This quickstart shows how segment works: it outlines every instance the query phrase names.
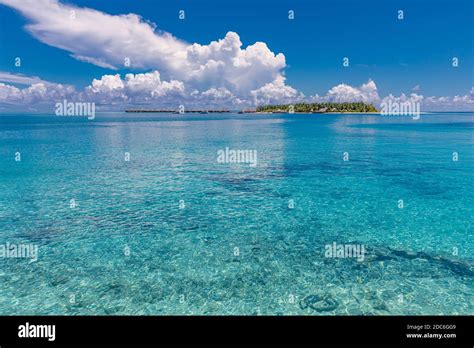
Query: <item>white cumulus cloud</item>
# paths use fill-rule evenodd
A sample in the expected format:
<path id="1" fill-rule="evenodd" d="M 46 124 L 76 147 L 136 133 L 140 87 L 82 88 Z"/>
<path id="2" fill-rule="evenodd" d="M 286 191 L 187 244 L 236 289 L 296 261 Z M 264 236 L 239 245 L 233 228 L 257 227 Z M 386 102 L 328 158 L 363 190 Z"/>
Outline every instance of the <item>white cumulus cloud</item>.
<path id="1" fill-rule="evenodd" d="M 155 32 L 155 26 L 142 20 L 137 14 L 111 15 L 89 8 L 83 8 L 61 3 L 56 0 L 0 0 L 0 2 L 21 12 L 30 22 L 25 28 L 37 39 L 47 44 L 70 52 L 73 57 L 80 60 L 89 62 L 100 66 L 117 67 L 124 65 L 124 59 L 128 57 L 133 67 L 149 68 L 155 66 L 159 66 L 166 70 L 179 69 L 185 62 L 187 44 L 175 38 L 169 33 Z"/>
<path id="2" fill-rule="evenodd" d="M 331 88 L 324 97 L 314 96 L 312 100 L 316 101 L 339 102 L 356 102 L 377 103 L 380 99 L 375 82 L 370 79 L 366 84 L 362 84 L 362 85 L 358 87 L 354 87 L 343 83 L 338 85 Z"/>
<path id="3" fill-rule="evenodd" d="M 206 90 L 224 88 L 239 97 L 248 96 L 250 92 L 269 84 L 274 84 L 285 89 L 282 85 L 282 71 L 286 66 L 285 57 L 282 53 L 275 54 L 262 42 L 257 42 L 244 48 L 238 33 L 228 32 L 225 37 L 205 45 L 197 43 L 188 43 L 175 37 L 169 33 L 160 31 L 155 24 L 146 21 L 136 14 L 112 15 L 92 9 L 79 7 L 54 0 L 0 0 L 0 3 L 15 8 L 30 21 L 26 26 L 28 32 L 43 43 L 69 52 L 74 59 L 104 67 L 114 69 L 127 67 L 126 62 L 132 68 L 152 71 L 157 70 L 165 80 L 182 82 L 190 89 Z"/>
<path id="4" fill-rule="evenodd" d="M 27 87 L 20 89 L 14 86 L 0 83 L 0 104 L 13 105 L 22 105 L 26 106 L 31 105 L 45 103 L 49 104 L 66 98 L 71 98 L 78 97 L 74 87 L 68 85 L 56 84 L 45 82 L 37 82 Z"/>
<path id="5" fill-rule="evenodd" d="M 148 105 L 152 107 L 176 109 L 179 105 L 184 105 L 188 108 L 213 108 L 236 109 L 269 104 L 288 104 L 300 102 L 361 102 L 371 103 L 380 109 L 383 102 L 402 103 L 409 102 L 420 103 L 421 111 L 474 111 L 474 86 L 466 95 L 448 96 L 425 96 L 415 93 L 379 97 L 376 84 L 372 79 L 358 87 L 342 84 L 337 85 L 328 90 L 326 94 L 322 96 L 317 95 L 306 97 L 295 89 L 285 84 L 284 76 L 278 76 L 275 80 L 249 92 L 245 97 L 224 87 L 216 87 L 196 89 L 178 80 L 163 80 L 159 71 L 153 71 L 148 73 L 126 74 L 123 78 L 120 74 L 104 75 L 98 79 L 93 79 L 90 84 L 82 90 L 78 91 L 72 86 L 54 83 L 23 75 L 19 75 L 17 79 L 15 74 L 0 72 L 0 77 L 5 76 L 16 83 L 20 81 L 24 83 L 31 82 L 30 86 L 22 88 L 0 82 L 0 106 L 40 106 L 44 104 L 49 107 L 65 99 L 76 101 L 92 101 L 98 104 L 103 109 L 115 109 L 122 110 L 133 105 Z"/>
<path id="6" fill-rule="evenodd" d="M 250 92 L 253 99 L 253 105 L 278 104 L 282 104 L 299 102 L 304 100 L 304 95 L 293 88 L 289 86 L 285 85 L 284 78 L 283 76 L 280 76 L 272 82 L 268 83 L 261 87 Z"/>
<path id="7" fill-rule="evenodd" d="M 167 81 L 162 81 L 158 70 L 150 73 L 134 74 L 126 74 L 123 80 L 119 74 L 111 75 L 105 75 L 98 79 L 94 79 L 90 85 L 86 87 L 81 98 L 105 104 L 117 102 L 138 103 L 148 103 L 154 101 L 168 104 L 173 103 L 177 103 L 185 90 L 183 83 L 175 80 Z"/>

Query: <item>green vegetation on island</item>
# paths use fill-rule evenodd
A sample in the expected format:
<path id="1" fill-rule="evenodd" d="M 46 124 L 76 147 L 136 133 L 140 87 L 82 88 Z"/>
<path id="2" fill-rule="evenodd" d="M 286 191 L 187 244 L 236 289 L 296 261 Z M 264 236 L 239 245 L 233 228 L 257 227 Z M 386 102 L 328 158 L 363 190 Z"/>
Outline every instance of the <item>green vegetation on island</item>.
<path id="1" fill-rule="evenodd" d="M 342 103 L 335 103 L 329 102 L 327 103 L 302 103 L 283 105 L 271 105 L 261 106 L 257 107 L 256 111 L 266 113 L 289 113 L 293 112 L 298 113 L 325 113 L 329 112 L 340 113 L 355 112 L 360 113 L 377 112 L 377 109 L 371 104 L 367 104 L 362 102 Z"/>

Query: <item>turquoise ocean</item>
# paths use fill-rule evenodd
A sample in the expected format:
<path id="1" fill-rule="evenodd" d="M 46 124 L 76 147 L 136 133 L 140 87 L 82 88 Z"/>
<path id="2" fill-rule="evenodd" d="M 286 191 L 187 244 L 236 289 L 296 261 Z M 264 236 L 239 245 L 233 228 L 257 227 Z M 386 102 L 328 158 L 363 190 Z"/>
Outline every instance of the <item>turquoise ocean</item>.
<path id="1" fill-rule="evenodd" d="M 14 114 L 0 115 L 0 244 L 26 244 L 38 246 L 38 261 L 26 258 L 0 257 L 0 314 L 135 315 L 409 315 L 474 314 L 474 113 L 423 113 L 418 121 L 409 117 L 354 114 L 291 115 L 219 114 L 148 114 L 98 113 L 94 119 L 45 115 Z M 219 163 L 218 150 L 256 150 L 258 162 L 254 168 L 247 163 Z M 363 261 L 353 257 L 326 257 L 326 245 L 364 245 Z"/>

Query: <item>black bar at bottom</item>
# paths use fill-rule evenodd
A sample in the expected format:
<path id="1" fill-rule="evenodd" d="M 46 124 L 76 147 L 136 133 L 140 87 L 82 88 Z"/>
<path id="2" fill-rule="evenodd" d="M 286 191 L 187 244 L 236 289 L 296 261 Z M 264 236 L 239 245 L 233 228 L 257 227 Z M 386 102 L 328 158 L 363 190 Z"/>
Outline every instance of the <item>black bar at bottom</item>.
<path id="1" fill-rule="evenodd" d="M 340 317 L 215 317 L 204 317 L 200 316 L 178 317 L 147 316 L 143 317 L 129 316 L 116 317 L 112 316 L 79 316 L 75 317 L 53 316 L 21 316 L 7 317 L 0 317 L 0 347 L 5 348 L 18 345 L 24 346 L 86 344 L 125 344 L 134 346 L 148 344 L 189 344 L 193 345 L 206 344 L 280 344 L 293 345 L 297 344 L 352 345 L 378 345 L 383 344 L 394 345 L 427 346 L 442 345 L 451 347 L 456 346 L 473 346 L 474 338 L 473 317 L 465 316 L 428 316 Z M 54 341 L 51 326 L 43 325 L 54 325 Z M 44 337 L 30 337 L 40 335 Z"/>

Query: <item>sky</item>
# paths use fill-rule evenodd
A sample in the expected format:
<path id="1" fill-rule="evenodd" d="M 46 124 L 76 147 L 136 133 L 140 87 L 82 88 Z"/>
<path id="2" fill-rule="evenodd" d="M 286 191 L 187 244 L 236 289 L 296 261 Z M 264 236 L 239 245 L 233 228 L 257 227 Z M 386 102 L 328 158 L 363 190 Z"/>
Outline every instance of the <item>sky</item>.
<path id="1" fill-rule="evenodd" d="M 474 57 L 473 53 L 474 4 L 473 0 L 336 0 L 328 1 L 306 0 L 233 0 L 221 1 L 199 0 L 162 1 L 154 0 L 129 1 L 121 0 L 0 0 L 0 109 L 5 110 L 19 108 L 34 110 L 42 105 L 49 106 L 63 99 L 94 101 L 106 109 L 122 108 L 130 105 L 224 107 L 235 109 L 273 103 L 362 101 L 378 105 L 385 100 L 421 102 L 422 110 L 474 110 Z M 344 58 L 348 58 L 348 66 L 343 66 Z"/>

